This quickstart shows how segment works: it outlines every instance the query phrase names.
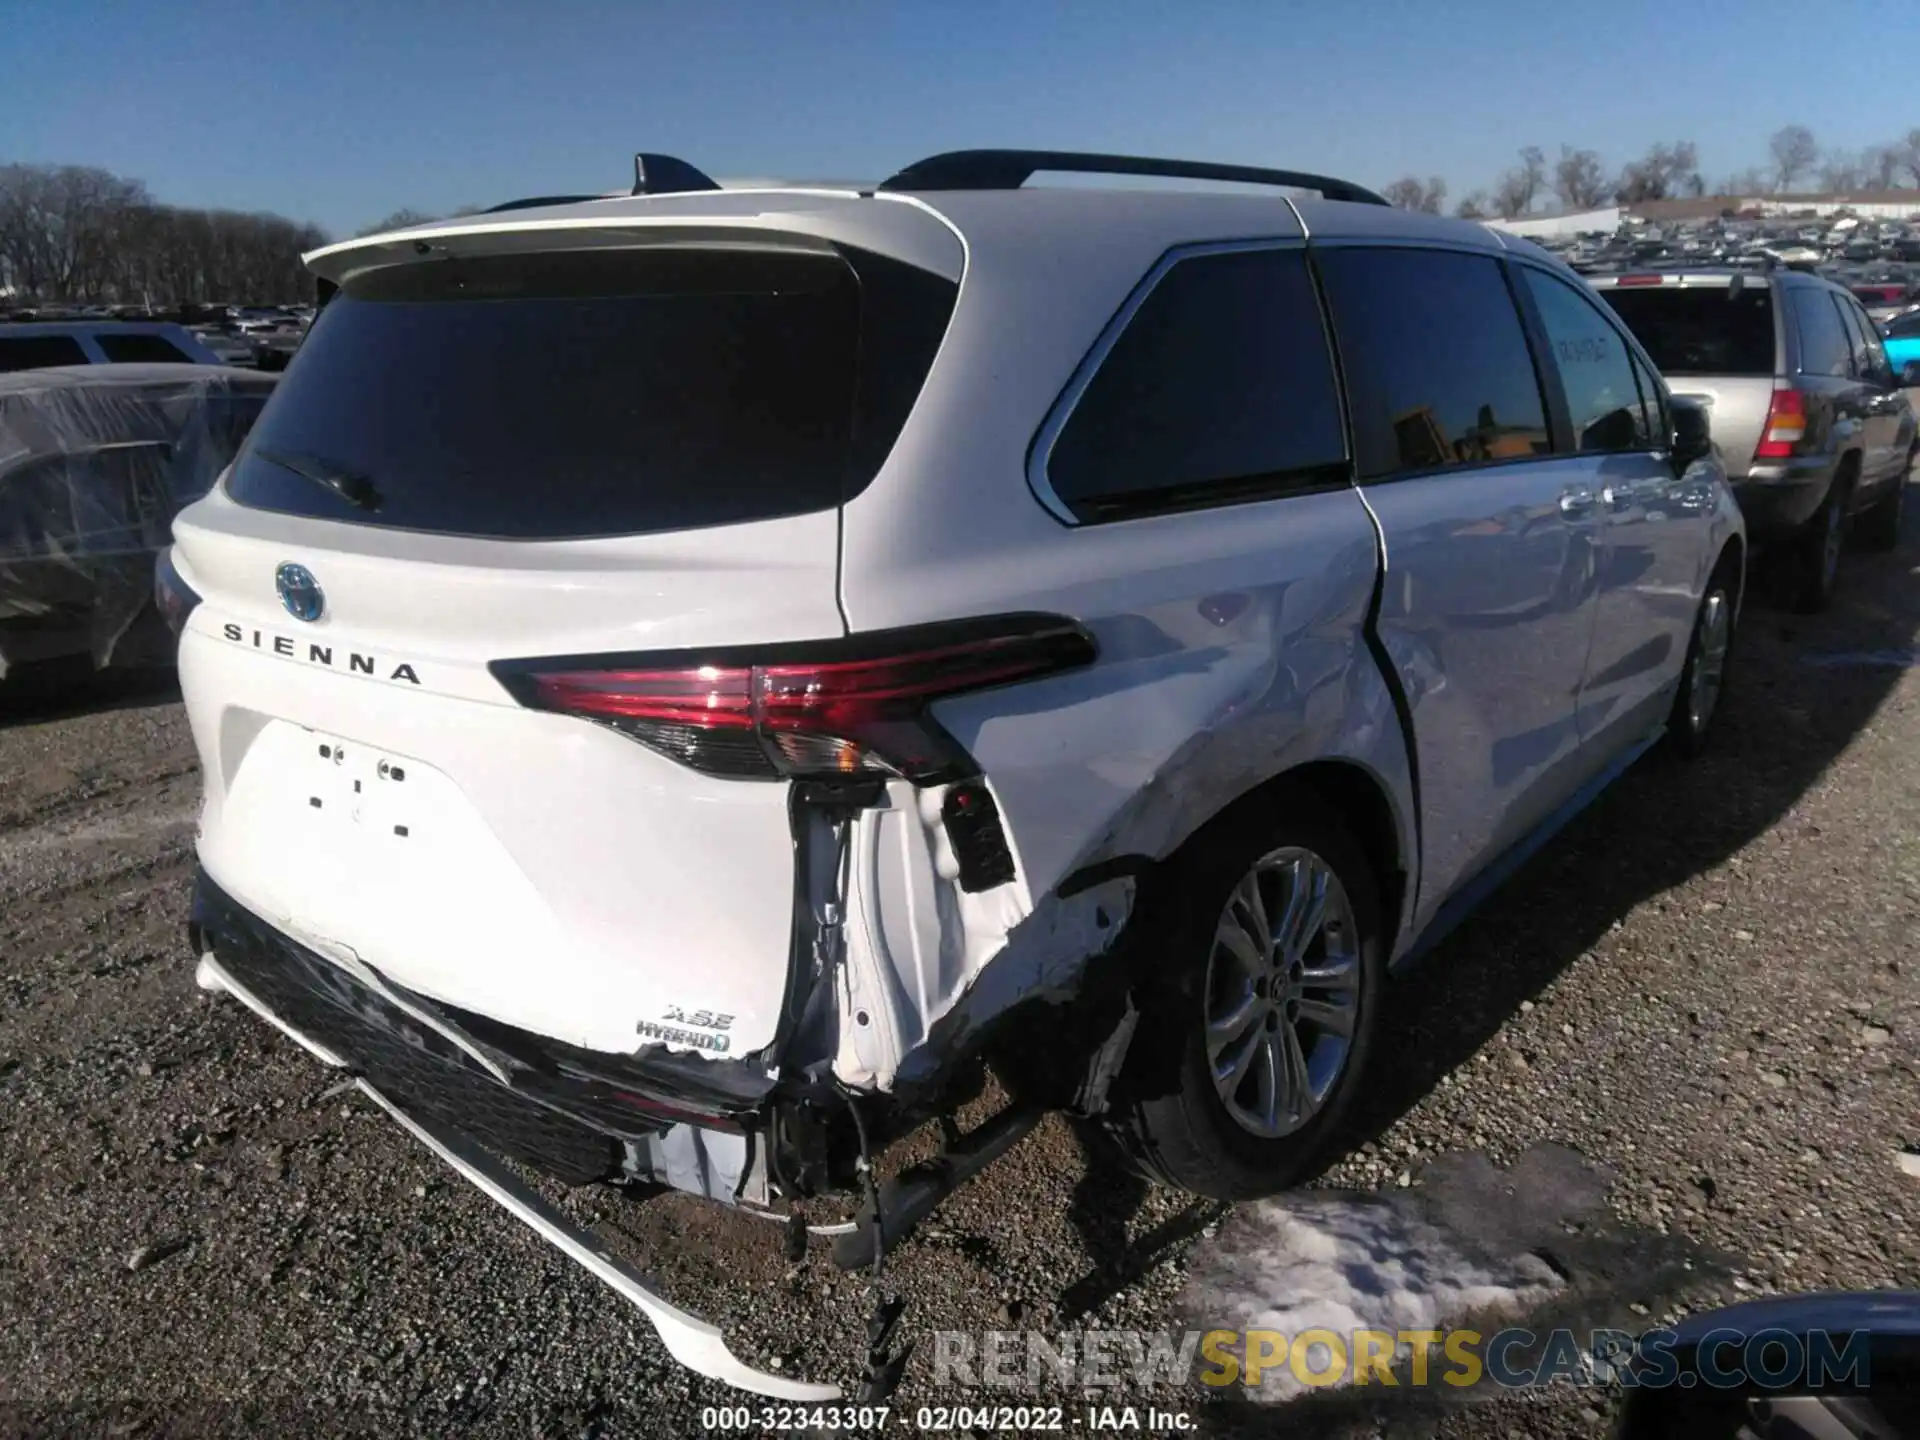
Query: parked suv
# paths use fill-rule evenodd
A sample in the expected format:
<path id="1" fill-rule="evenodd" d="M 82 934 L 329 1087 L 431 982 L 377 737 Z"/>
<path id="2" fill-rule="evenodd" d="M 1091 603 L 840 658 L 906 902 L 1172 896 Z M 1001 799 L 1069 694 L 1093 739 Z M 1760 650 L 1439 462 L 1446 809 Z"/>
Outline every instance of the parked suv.
<path id="1" fill-rule="evenodd" d="M 31 369 L 95 364 L 150 363 L 219 365 L 223 360 L 177 323 L 106 321 L 58 321 L 0 324 L 0 373 Z"/>
<path id="2" fill-rule="evenodd" d="M 647 1310 L 672 1352 L 704 1372 L 777 1395 L 823 1392 L 748 1368 L 488 1157 L 506 1154 L 566 1181 L 667 1185 L 777 1218 L 810 1197 L 849 1195 L 849 1221 L 809 1209 L 843 1265 L 874 1265 L 939 1199 L 1058 1105 L 1101 1120 L 1151 1176 L 1215 1197 L 1271 1193 L 1310 1167 L 1366 1077 L 1385 983 L 1664 732 L 1685 753 L 1705 743 L 1726 673 L 1743 586 L 1744 529 L 1697 408 L 1672 400 L 1648 356 L 1578 278 L 1538 247 L 1476 224 L 1398 212 L 1351 184 L 1304 174 L 1099 156 L 967 151 L 919 163 L 875 189 L 719 191 L 689 166 L 642 163 L 674 191 L 511 210 L 343 243 L 308 256 L 328 301 L 224 484 L 181 516 L 159 586 L 183 624 L 179 668 L 206 784 L 191 934 L 204 986 L 232 992 L 359 1083 L 444 1158 Z M 1267 182 L 1274 195 L 1024 187 L 1055 169 Z M 872 1156 L 931 1121 L 947 1129 L 939 1158 L 877 1184 Z M 987 1062 L 1011 1102 L 967 1134 L 952 1125 Z"/>
<path id="3" fill-rule="evenodd" d="M 1799 608 L 1823 610 L 1834 594 L 1847 529 L 1855 524 L 1873 549 L 1897 546 L 1904 490 L 1916 445 L 1915 417 L 1872 320 L 1847 288 L 1812 274 L 1779 269 L 1759 275 L 1717 271 L 1589 277 L 1663 371 L 1687 395 L 1710 407 L 1713 431 L 1756 544 L 1781 549 Z"/>

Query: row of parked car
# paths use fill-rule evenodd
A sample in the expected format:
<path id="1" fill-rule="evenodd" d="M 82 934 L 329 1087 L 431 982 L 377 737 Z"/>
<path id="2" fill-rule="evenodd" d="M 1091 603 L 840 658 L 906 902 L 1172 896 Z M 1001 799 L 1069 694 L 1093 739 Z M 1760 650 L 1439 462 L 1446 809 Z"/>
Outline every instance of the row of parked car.
<path id="1" fill-rule="evenodd" d="M 0 322 L 0 372 L 57 365 L 138 362 L 217 364 L 274 371 L 283 370 L 311 324 L 313 309 L 305 306 L 237 308 L 193 306 L 172 315 L 124 307 L 117 313 L 104 306 L 75 311 L 23 310 Z"/>
<path id="2" fill-rule="evenodd" d="M 1906 266 L 1920 262 L 1920 230 L 1907 221 L 1874 221 L 1845 216 L 1823 221 L 1767 220 L 1726 216 L 1717 219 L 1654 224 L 1631 220 L 1612 233 L 1593 233 L 1544 239 L 1542 243 L 1582 273 L 1712 264 L 1754 269 L 1773 263 L 1857 267 Z"/>
<path id="3" fill-rule="evenodd" d="M 872 188 L 723 190 L 683 160 L 638 156 L 633 194 L 538 201 L 328 247 L 309 258 L 330 300 L 225 480 L 178 515 L 159 576 L 205 782 L 191 938 L 203 986 L 236 995 L 358 1083 L 448 1164 L 638 1305 L 685 1364 L 761 1393 L 821 1400 L 833 1389 L 751 1368 L 496 1159 L 635 1196 L 666 1187 L 783 1221 L 787 1245 L 831 1238 L 837 1263 L 868 1270 L 1051 1107 L 1077 1112 L 1159 1182 L 1222 1198 L 1267 1194 L 1311 1172 L 1368 1084 L 1385 989 L 1543 841 L 1659 741 L 1684 758 L 1708 745 L 1732 667 L 1754 541 L 1776 541 L 1808 606 L 1826 603 L 1849 523 L 1894 544 L 1915 424 L 1880 335 L 1846 288 L 1794 270 L 1657 272 L 1592 285 L 1541 247 L 1477 223 L 1403 212 L 1334 177 L 1122 156 L 976 150 L 927 158 Z M 1027 186 L 1052 171 L 1250 182 L 1265 194 Z M 939 1124 L 939 1158 L 881 1182 L 872 1161 L 892 1141 Z M 1004 1080 L 1007 1108 L 962 1131 L 985 1061 Z"/>

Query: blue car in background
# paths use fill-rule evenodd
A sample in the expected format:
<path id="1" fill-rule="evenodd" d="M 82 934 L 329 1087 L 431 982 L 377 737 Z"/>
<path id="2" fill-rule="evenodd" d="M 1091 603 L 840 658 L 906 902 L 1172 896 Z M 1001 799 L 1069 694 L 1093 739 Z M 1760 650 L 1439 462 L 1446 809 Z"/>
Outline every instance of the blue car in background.
<path id="1" fill-rule="evenodd" d="M 1902 375 L 1907 365 L 1920 362 L 1920 305 L 1883 321 L 1880 327 L 1887 356 L 1896 375 Z"/>

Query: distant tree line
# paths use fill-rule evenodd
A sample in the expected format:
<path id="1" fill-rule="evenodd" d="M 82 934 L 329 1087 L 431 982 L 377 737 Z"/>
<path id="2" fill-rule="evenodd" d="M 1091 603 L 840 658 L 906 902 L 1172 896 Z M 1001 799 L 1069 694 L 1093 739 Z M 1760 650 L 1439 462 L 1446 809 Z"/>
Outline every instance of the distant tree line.
<path id="1" fill-rule="evenodd" d="M 172 307 L 186 302 L 287 303 L 312 298 L 312 282 L 299 255 L 328 241 L 319 227 L 270 213 L 185 208 L 155 202 L 143 182 L 91 166 L 0 164 L 0 295 L 11 291 L 10 305 L 46 300 Z"/>
<path id="2" fill-rule="evenodd" d="M 1519 164 L 1502 173 L 1490 187 L 1473 191 L 1456 204 L 1454 214 L 1470 218 L 1522 216 L 1547 196 L 1569 211 L 1663 199 L 1720 195 L 1732 197 L 1793 193 L 1810 188 L 1826 193 L 1866 190 L 1920 189 L 1920 128 L 1911 129 L 1901 141 L 1867 147 L 1864 151 L 1822 150 L 1810 128 L 1795 123 L 1778 130 L 1769 140 L 1770 167 L 1740 171 L 1711 184 L 1700 167 L 1697 146 L 1691 140 L 1658 143 L 1614 171 L 1597 151 L 1561 145 L 1558 159 L 1550 163 L 1542 147 L 1528 146 L 1519 151 Z M 1443 180 L 1409 175 L 1386 185 L 1381 194 L 1400 208 L 1438 214 L 1444 209 L 1448 188 Z"/>

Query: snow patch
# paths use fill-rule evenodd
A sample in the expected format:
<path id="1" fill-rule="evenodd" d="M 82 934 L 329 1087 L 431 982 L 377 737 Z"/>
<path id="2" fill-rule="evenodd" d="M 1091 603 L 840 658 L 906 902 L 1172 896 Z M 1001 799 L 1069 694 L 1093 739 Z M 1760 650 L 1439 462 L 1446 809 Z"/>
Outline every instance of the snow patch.
<path id="1" fill-rule="evenodd" d="M 1191 1262 L 1183 1303 L 1203 1329 L 1272 1330 L 1290 1338 L 1321 1327 L 1344 1337 L 1361 1328 L 1397 1331 L 1443 1328 L 1471 1316 L 1517 1313 L 1552 1296 L 1565 1283 L 1552 1266 L 1528 1251 L 1501 1258 L 1476 1257 L 1423 1214 L 1412 1199 L 1297 1195 L 1242 1206 Z M 1245 1388 L 1247 1398 L 1272 1403 L 1293 1399 L 1308 1389 L 1284 1364 L 1263 1369 L 1258 1385 Z M 1328 1356 L 1313 1355 L 1309 1374 L 1328 1369 Z M 1411 1347 L 1402 1346 L 1396 1359 L 1405 1360 Z"/>

